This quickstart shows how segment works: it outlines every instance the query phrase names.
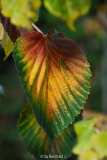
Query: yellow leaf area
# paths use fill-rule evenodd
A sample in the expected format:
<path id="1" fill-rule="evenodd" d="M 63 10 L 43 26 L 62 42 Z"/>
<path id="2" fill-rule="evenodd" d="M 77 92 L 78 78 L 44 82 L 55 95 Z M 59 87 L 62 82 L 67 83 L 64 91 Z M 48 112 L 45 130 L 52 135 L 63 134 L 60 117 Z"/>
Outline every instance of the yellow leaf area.
<path id="1" fill-rule="evenodd" d="M 82 155 L 81 153 L 78 159 L 79 160 L 99 160 L 97 155 L 94 151 L 90 150 L 92 151 L 83 152 Z"/>
<path id="2" fill-rule="evenodd" d="M 5 56 L 4 60 L 6 60 L 9 55 L 10 55 L 13 50 L 14 44 L 10 39 L 7 33 L 4 29 L 2 24 L 0 22 L 0 43 L 5 52 Z"/>
<path id="3" fill-rule="evenodd" d="M 32 31 L 27 33 L 23 36 L 18 39 L 15 45 L 14 50 L 14 56 L 19 76 L 25 90 L 31 106 L 34 112 L 38 122 L 43 128 L 50 138 L 53 141 L 63 130 L 66 127 L 75 120 L 75 116 L 76 116 L 80 113 L 89 92 L 90 83 L 90 79 L 91 73 L 89 67 L 89 63 L 88 63 L 84 53 L 82 51 L 73 41 L 67 38 L 62 34 L 57 32 L 53 29 L 50 29 L 45 37 L 42 33 L 36 31 Z"/>
<path id="4" fill-rule="evenodd" d="M 107 157 L 107 131 L 103 132 L 98 132 L 100 131 L 96 128 L 94 128 L 95 122 L 96 124 L 96 119 L 92 119 L 90 120 L 86 120 L 78 122 L 74 124 L 74 129 L 76 133 L 78 141 L 77 142 L 77 143 L 73 149 L 73 153 L 77 154 L 79 156 L 79 160 L 101 160 L 105 157 Z"/>
<path id="5" fill-rule="evenodd" d="M 52 150 L 50 140 L 49 138 L 43 129 L 38 123 L 33 112 L 31 107 L 28 104 L 23 110 L 20 115 L 19 122 L 18 120 L 18 125 L 19 135 L 21 135 L 24 141 L 24 142 L 28 148 L 31 153 L 35 155 L 36 160 L 45 159 L 52 159 L 59 160 L 67 159 L 71 154 L 72 148 L 75 144 L 75 139 L 73 127 L 72 125 L 69 125 L 69 127 L 65 129 L 64 130 L 63 132 L 55 141 L 53 149 Z"/>
<path id="6" fill-rule="evenodd" d="M 1 0 L 1 9 L 2 7 L 1 13 L 6 17 L 10 18 L 11 23 L 17 26 L 17 27 L 21 27 L 25 28 L 32 29 L 31 22 L 33 20 L 37 18 L 37 16 L 38 16 L 36 11 L 40 8 L 41 4 L 41 0 L 22 0 L 24 1 L 20 0 Z"/>
<path id="7" fill-rule="evenodd" d="M 44 0 L 44 4 L 48 11 L 54 15 L 60 18 L 64 21 L 65 21 L 68 26 L 70 29 L 75 31 L 76 30 L 74 26 L 74 23 L 76 19 L 80 16 L 86 15 L 85 14 L 89 11 L 91 4 L 90 0 L 81 0 L 76 2 L 75 0 L 54 0 L 52 4 L 50 0 Z"/>
<path id="8" fill-rule="evenodd" d="M 107 157 L 107 131 L 103 132 L 102 132 L 96 135 L 94 135 L 93 140 L 93 145 L 99 156 L 99 159 L 101 159 L 105 157 Z"/>
<path id="9" fill-rule="evenodd" d="M 92 137 L 94 133 L 94 129 L 93 127 L 96 121 L 96 119 L 91 119 L 93 120 L 86 120 L 78 122 L 74 124 L 74 128 L 77 136 L 78 142 L 76 146 L 74 147 L 73 151 L 75 154 L 79 154 L 83 152 L 87 152 L 86 151 L 91 149 L 92 145 Z"/>

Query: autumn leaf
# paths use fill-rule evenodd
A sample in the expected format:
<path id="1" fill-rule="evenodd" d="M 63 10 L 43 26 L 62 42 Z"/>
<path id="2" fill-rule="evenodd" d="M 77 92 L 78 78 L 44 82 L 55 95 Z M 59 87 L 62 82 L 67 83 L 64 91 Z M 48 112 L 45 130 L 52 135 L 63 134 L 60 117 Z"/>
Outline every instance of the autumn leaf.
<path id="1" fill-rule="evenodd" d="M 41 159 L 45 159 L 47 158 L 43 156 L 47 155 L 48 157 L 48 159 L 53 159 L 57 160 L 62 159 L 60 160 L 66 159 L 71 155 L 71 151 L 76 142 L 76 139 L 72 124 L 67 127 L 69 128 L 64 129 L 63 133 L 55 140 L 55 143 L 53 149 L 51 147 L 50 139 L 44 131 L 42 127 L 38 124 L 33 112 L 30 106 L 28 104 L 23 110 L 20 115 L 19 122 L 18 120 L 18 125 L 19 135 L 21 135 L 23 139 L 25 144 L 28 148 L 33 155 L 34 153 L 35 158 L 39 160 Z M 54 156 L 54 158 L 51 157 Z M 65 157 L 67 158 L 64 158 Z"/>
<path id="2" fill-rule="evenodd" d="M 76 116 L 80 113 L 89 92 L 90 83 L 90 79 L 91 73 L 89 68 L 89 64 L 86 59 L 85 55 L 82 51 L 73 41 L 66 37 L 62 34 L 55 31 L 55 29 L 50 29 L 45 37 L 42 33 L 36 31 L 32 31 L 27 33 L 18 39 L 15 45 L 14 50 L 14 57 L 19 76 L 27 95 L 28 99 L 36 117 L 38 122 L 43 128 L 48 135 L 52 142 L 52 144 L 54 140 L 64 129 L 66 127 L 75 120 L 75 116 Z"/>
<path id="3" fill-rule="evenodd" d="M 41 0 L 33 1 L 35 0 L 24 0 L 26 1 L 18 0 L 1 0 L 1 13 L 6 17 L 10 18 L 11 23 L 18 27 L 21 27 L 30 29 L 32 28 L 31 23 L 31 21 L 34 21 L 34 18 L 36 20 L 38 16 L 38 14 L 37 10 L 40 8 L 41 4 Z"/>
<path id="4" fill-rule="evenodd" d="M 91 6 L 91 1 L 89 0 L 80 0 L 79 2 L 75 0 L 59 0 L 61 1 L 55 0 L 51 3 L 51 1 L 49 0 L 44 0 L 43 3 L 44 1 L 44 5 L 48 11 L 57 17 L 58 17 L 64 21 L 65 21 L 68 26 L 71 30 L 76 30 L 74 26 L 74 23 L 76 19 L 80 16 L 82 16 L 88 13 L 89 10 Z"/>
<path id="5" fill-rule="evenodd" d="M 12 41 L 10 39 L 7 33 L 7 31 L 6 33 L 1 23 L 0 24 L 0 43 L 3 48 L 5 52 L 5 56 L 4 60 L 6 60 L 8 56 L 12 53 L 14 45 Z"/>

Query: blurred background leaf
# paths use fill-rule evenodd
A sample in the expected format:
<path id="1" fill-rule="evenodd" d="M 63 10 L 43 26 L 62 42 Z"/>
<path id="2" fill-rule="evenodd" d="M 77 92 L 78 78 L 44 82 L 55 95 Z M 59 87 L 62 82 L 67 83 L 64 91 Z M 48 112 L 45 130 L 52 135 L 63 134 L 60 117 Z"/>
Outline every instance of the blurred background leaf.
<path id="1" fill-rule="evenodd" d="M 102 132 L 96 135 L 94 135 L 93 140 L 93 145 L 99 156 L 99 159 L 101 159 L 105 157 L 107 157 L 107 131 L 103 132 Z"/>
<path id="2" fill-rule="evenodd" d="M 82 152 L 86 152 L 86 151 L 91 149 L 92 145 L 92 137 L 94 132 L 94 128 L 93 127 L 96 121 L 96 119 L 91 119 L 93 120 L 86 120 L 78 122 L 74 124 L 74 129 L 77 136 L 78 143 L 77 144 L 73 149 L 73 153 L 77 154 L 81 154 Z"/>
<path id="3" fill-rule="evenodd" d="M 103 160 L 106 156 L 107 158 L 107 131 L 100 132 L 94 125 L 96 121 L 96 119 L 92 119 L 88 120 L 84 120 L 77 122 L 74 124 L 74 128 L 77 138 L 77 143 L 74 147 L 73 149 L 73 153 L 77 154 L 79 159 L 80 160 L 84 160 L 88 159 L 95 160 Z"/>
<path id="4" fill-rule="evenodd" d="M 88 151 L 84 152 L 81 154 L 80 155 L 78 160 L 98 160 L 98 157 L 95 152 L 91 150 L 92 151 Z"/>
<path id="5" fill-rule="evenodd" d="M 10 0 L 12 1 L 6 0 L 1 0 L 1 13 L 6 17 L 10 18 L 11 23 L 18 27 L 21 27 L 30 29 L 32 28 L 31 23 L 32 19 L 34 21 L 38 20 L 38 11 L 36 11 L 40 8 L 41 4 L 41 0 L 33 1 L 35 0 L 28 0 L 24 1 L 18 0 L 20 1 L 14 0 Z"/>
<path id="6" fill-rule="evenodd" d="M 10 38 L 9 37 L 7 33 L 4 29 L 3 25 L 0 23 L 0 28 L 1 38 L 0 36 L 1 40 L 0 43 L 2 47 L 3 47 L 5 52 L 5 56 L 4 60 L 6 60 L 8 56 L 12 53 L 14 45 Z"/>
<path id="7" fill-rule="evenodd" d="M 80 0 L 79 2 L 74 0 L 54 0 L 53 3 L 49 0 L 44 0 L 43 3 L 44 1 L 44 5 L 48 11 L 57 17 L 61 18 L 64 22 L 65 21 L 68 26 L 71 30 L 76 30 L 75 26 L 74 28 L 74 23 L 76 19 L 80 16 L 82 16 L 86 14 L 86 12 L 87 14 L 91 6 L 91 1 L 89 0 Z"/>
<path id="8" fill-rule="evenodd" d="M 91 119 L 96 118 L 95 127 L 99 129 L 101 131 L 106 131 L 107 129 L 107 114 L 106 114 L 99 112 L 94 111 L 91 109 L 84 109 L 82 113 L 82 118 L 83 120 L 87 119 Z"/>

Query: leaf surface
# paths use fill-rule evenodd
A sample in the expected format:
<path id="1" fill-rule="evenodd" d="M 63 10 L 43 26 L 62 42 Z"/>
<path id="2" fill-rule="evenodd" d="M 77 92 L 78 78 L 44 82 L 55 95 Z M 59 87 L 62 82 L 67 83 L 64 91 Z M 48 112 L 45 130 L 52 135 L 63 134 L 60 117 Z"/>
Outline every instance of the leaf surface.
<path id="1" fill-rule="evenodd" d="M 1 9 L 2 7 L 1 13 L 6 17 L 10 18 L 12 24 L 13 24 L 18 27 L 21 27 L 30 29 L 32 28 L 31 23 L 32 20 L 37 19 L 38 15 L 37 11 L 40 7 L 41 5 L 41 0 L 22 0 L 24 1 L 20 0 L 1 0 Z"/>
<path id="2" fill-rule="evenodd" d="M 78 0 L 80 1 L 72 0 L 54 0 L 51 4 L 51 1 L 49 0 L 44 0 L 44 4 L 48 11 L 54 15 L 60 18 L 64 21 L 65 21 L 69 28 L 73 30 L 75 30 L 74 23 L 76 19 L 80 16 L 81 16 L 85 15 L 89 11 L 91 4 L 90 0 Z"/>
<path id="3" fill-rule="evenodd" d="M 79 160 L 99 160 L 105 158 L 103 157 L 107 157 L 107 131 L 101 132 L 100 133 L 98 129 L 94 127 L 94 125 L 96 121 L 96 119 L 92 119 L 90 120 L 86 120 L 78 122 L 74 124 L 74 130 L 77 136 L 77 143 L 74 147 L 72 151 L 75 154 L 79 155 Z"/>
<path id="4" fill-rule="evenodd" d="M 72 147 L 75 145 L 76 140 L 72 125 L 69 125 L 68 128 L 64 129 L 63 133 L 55 140 L 55 142 L 54 147 L 52 152 L 50 140 L 47 135 L 43 129 L 38 123 L 35 117 L 31 107 L 28 104 L 23 110 L 20 115 L 20 117 L 18 123 L 19 135 L 21 135 L 24 141 L 24 142 L 32 154 L 34 154 L 36 159 L 40 160 L 41 159 L 46 159 L 46 156 L 48 156 L 47 160 L 48 159 L 53 160 L 53 159 L 57 160 L 62 159 L 60 160 L 67 159 L 71 154 Z M 54 156 L 54 158 L 51 157 Z M 67 158 L 64 158 L 65 157 Z"/>
<path id="5" fill-rule="evenodd" d="M 86 120 L 78 122 L 74 124 L 74 129 L 77 136 L 78 143 L 76 145 L 73 149 L 73 153 L 78 154 L 82 154 L 80 153 L 85 152 L 91 149 L 92 147 L 93 140 L 92 138 L 94 134 L 94 127 L 93 127 L 96 121 L 96 119 L 91 119 L 93 120 Z"/>
<path id="6" fill-rule="evenodd" d="M 3 48 L 5 52 L 5 56 L 4 60 L 7 59 L 8 56 L 12 53 L 14 45 L 12 41 L 10 39 L 7 33 L 7 31 L 6 33 L 1 23 L 0 24 L 0 43 Z"/>
<path id="7" fill-rule="evenodd" d="M 62 132 L 64 128 L 74 121 L 76 116 L 80 113 L 89 92 L 90 83 L 90 79 L 91 73 L 89 68 L 89 64 L 86 59 L 85 55 L 79 47 L 71 40 L 67 38 L 62 34 L 55 31 L 55 29 L 50 29 L 45 37 L 42 33 L 36 31 L 32 31 L 27 33 L 18 39 L 15 45 L 14 50 L 14 56 L 19 76 L 27 95 L 28 99 L 36 117 L 39 124 L 41 125 L 52 141 Z"/>
<path id="8" fill-rule="evenodd" d="M 98 156 L 97 156 L 96 152 L 95 152 L 92 150 L 89 151 L 81 153 L 78 160 L 99 160 Z"/>
<path id="9" fill-rule="evenodd" d="M 93 146 L 96 151 L 98 154 L 100 159 L 104 158 L 106 156 L 107 158 L 107 131 L 103 132 L 102 132 L 98 134 L 94 135 L 93 140 Z"/>

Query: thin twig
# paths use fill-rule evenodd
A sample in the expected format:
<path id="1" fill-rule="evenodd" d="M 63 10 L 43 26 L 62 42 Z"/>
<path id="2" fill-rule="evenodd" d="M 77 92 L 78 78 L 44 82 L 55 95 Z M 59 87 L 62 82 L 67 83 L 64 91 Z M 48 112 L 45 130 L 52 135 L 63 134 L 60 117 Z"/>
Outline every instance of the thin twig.
<path id="1" fill-rule="evenodd" d="M 33 23 L 31 23 L 34 28 L 39 32 L 40 32 L 44 35 L 42 31 Z"/>

